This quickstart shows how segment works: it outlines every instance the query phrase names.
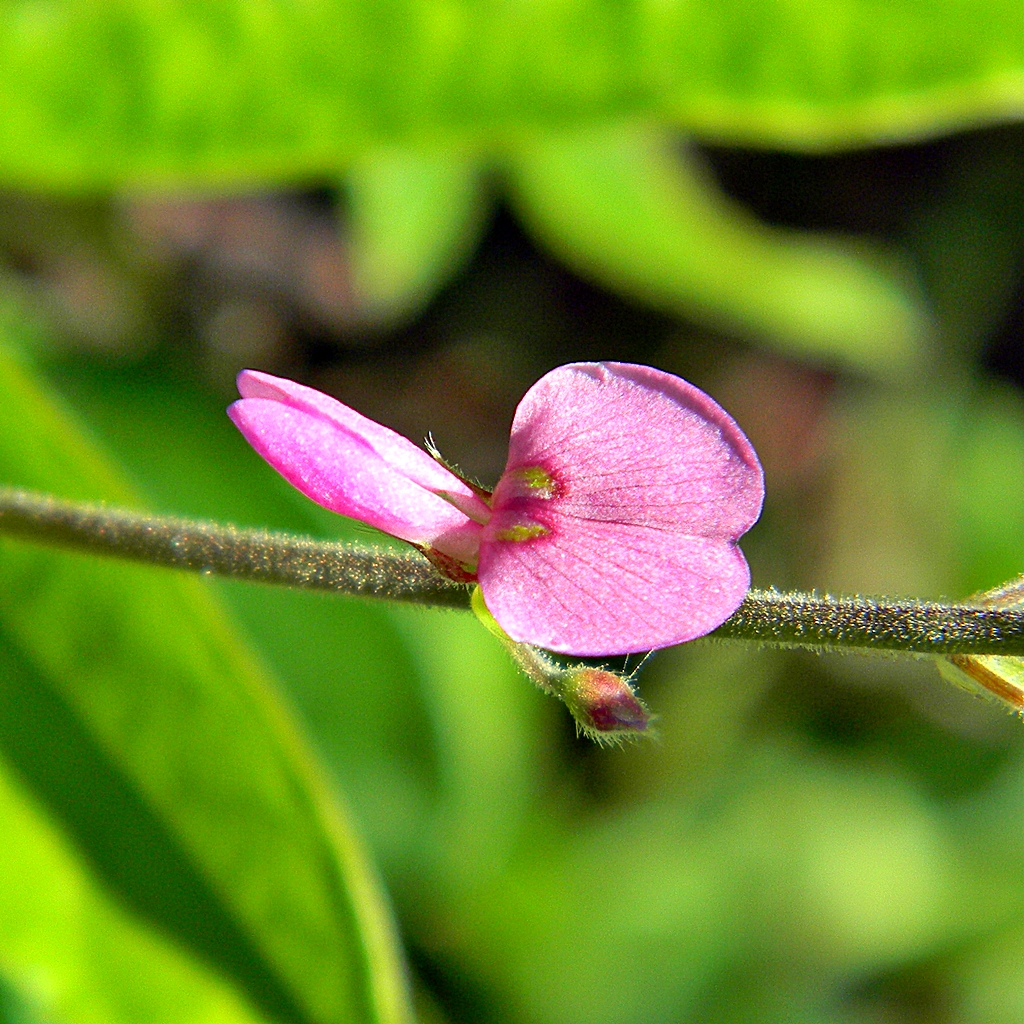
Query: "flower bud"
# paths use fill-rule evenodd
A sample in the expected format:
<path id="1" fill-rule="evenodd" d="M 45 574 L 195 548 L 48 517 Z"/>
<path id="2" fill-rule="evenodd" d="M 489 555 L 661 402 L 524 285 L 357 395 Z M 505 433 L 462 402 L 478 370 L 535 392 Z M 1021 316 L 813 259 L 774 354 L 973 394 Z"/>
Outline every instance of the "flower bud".
<path id="1" fill-rule="evenodd" d="M 488 610 L 480 588 L 476 587 L 472 593 L 471 606 L 478 619 L 503 645 L 516 664 L 540 689 L 561 699 L 573 715 L 579 731 L 600 744 L 609 745 L 636 738 L 646 733 L 650 724 L 650 711 L 636 694 L 629 678 L 611 671 L 578 664 L 564 667 L 541 649 L 512 640 L 502 629 Z"/>
<path id="2" fill-rule="evenodd" d="M 577 666 L 565 670 L 560 678 L 559 695 L 571 712 L 580 730 L 590 738 L 600 743 L 615 743 L 627 738 L 634 738 L 647 731 L 650 723 L 650 711 L 636 694 L 627 678 L 611 671 L 585 666 Z"/>

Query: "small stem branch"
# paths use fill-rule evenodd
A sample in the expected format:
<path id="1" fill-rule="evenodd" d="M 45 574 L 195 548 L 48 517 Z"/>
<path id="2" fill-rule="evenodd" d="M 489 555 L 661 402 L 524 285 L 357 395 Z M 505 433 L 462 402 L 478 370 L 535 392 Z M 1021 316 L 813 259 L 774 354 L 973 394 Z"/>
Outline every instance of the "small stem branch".
<path id="1" fill-rule="evenodd" d="M 439 576 L 423 557 L 412 550 L 407 554 L 170 517 L 158 517 L 61 500 L 21 490 L 0 488 L 0 533 L 165 566 L 249 580 L 437 606 L 469 608 L 469 589 Z M 709 636 L 718 639 L 745 640 L 769 645 L 825 650 L 893 651 L 930 655 L 961 654 L 1024 655 L 1024 609 L 1017 611 L 972 605 L 825 596 L 752 590 L 734 615 Z"/>

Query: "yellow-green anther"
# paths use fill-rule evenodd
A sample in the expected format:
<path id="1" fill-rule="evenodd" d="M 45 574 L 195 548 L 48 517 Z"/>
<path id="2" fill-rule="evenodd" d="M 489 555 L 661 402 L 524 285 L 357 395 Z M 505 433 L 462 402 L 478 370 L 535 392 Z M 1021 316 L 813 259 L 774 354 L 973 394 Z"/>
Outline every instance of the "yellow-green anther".
<path id="1" fill-rule="evenodd" d="M 512 475 L 528 489 L 531 497 L 548 498 L 554 497 L 557 492 L 557 481 L 545 470 L 539 466 L 527 466 L 514 470 Z"/>
<path id="2" fill-rule="evenodd" d="M 521 542 L 543 536 L 550 532 L 547 527 L 532 522 L 531 524 L 518 524 L 503 530 L 496 531 L 495 538 L 502 541 Z"/>

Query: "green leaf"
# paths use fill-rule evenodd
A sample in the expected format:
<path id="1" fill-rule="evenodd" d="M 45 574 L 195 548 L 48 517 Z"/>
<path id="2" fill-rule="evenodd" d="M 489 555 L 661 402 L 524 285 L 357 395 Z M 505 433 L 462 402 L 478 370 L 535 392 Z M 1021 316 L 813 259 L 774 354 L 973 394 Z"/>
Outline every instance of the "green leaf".
<path id="1" fill-rule="evenodd" d="M 776 0 L 705 1 L 649 6 L 642 31 L 644 67 L 656 87 L 662 111 L 671 122 L 722 141 L 821 150 L 866 143 L 889 143 L 1004 118 L 1019 118 L 1024 111 L 1024 8 L 1014 0 L 894 0 L 780 3 Z"/>
<path id="2" fill-rule="evenodd" d="M 523 146 L 510 159 L 512 187 L 518 209 L 546 243 L 586 276 L 672 312 L 680 312 L 716 325 L 767 338 L 777 347 L 792 354 L 874 370 L 906 370 L 920 359 L 926 322 L 906 282 L 833 240 L 768 227 L 721 194 L 695 161 L 673 150 L 672 141 L 659 133 L 620 129 L 585 132 Z"/>
<path id="3" fill-rule="evenodd" d="M 464 263 L 480 233 L 485 207 L 478 159 L 443 150 L 433 153 L 394 149 L 373 151 L 355 162 L 346 178 L 350 203 L 349 238 L 353 295 L 359 315 L 375 322 L 390 324 L 415 316 Z"/>
<path id="4" fill-rule="evenodd" d="M 54 1019 L 82 1024 L 256 1024 L 259 1019 L 221 975 L 209 966 L 209 950 L 185 949 L 165 934 L 165 930 L 144 924 L 145 909 L 137 897 L 131 911 L 95 877 L 92 867 L 100 857 L 109 868 L 125 843 L 135 855 L 156 855 L 153 862 L 121 860 L 121 867 L 144 872 L 183 867 L 169 862 L 158 844 L 139 843 L 147 836 L 147 809 L 141 808 L 141 819 L 121 819 L 103 756 L 82 739 L 47 683 L 20 657 L 9 636 L 0 633 L 0 878 L 0 958 L 6 977 L 0 985 L 0 1020 L 7 1024 L 40 1024 Z M 82 845 L 57 826 L 69 813 L 90 832 L 87 861 L 78 852 Z M 136 897 L 159 887 L 159 877 L 137 878 Z M 221 921 L 206 919 L 212 937 Z M 172 876 L 168 894 L 180 879 Z"/>
<path id="5" fill-rule="evenodd" d="M 565 139 L 578 132 L 641 124 L 733 143 L 822 150 L 907 139 L 1024 115 L 1024 12 L 1017 0 L 841 1 L 832 4 L 729 0 L 630 5 L 611 0 L 536 0 L 530 3 L 463 3 L 456 0 L 315 0 L 298 6 L 281 1 L 211 0 L 201 5 L 58 0 L 42 9 L 29 0 L 10 0 L 0 7 L 0 180 L 34 188 L 252 187 L 253 182 L 344 181 L 353 198 L 353 290 L 367 317 L 392 322 L 416 314 L 456 270 L 480 229 L 479 171 L 510 152 L 521 206 L 548 244 L 597 280 L 669 310 L 768 339 L 791 353 L 863 367 L 906 368 L 916 357 L 926 320 L 901 274 L 828 240 L 767 229 L 725 201 L 697 174 L 669 182 L 663 154 L 610 152 L 591 166 L 589 152 L 567 153 Z"/>
<path id="6" fill-rule="evenodd" d="M 32 670 L 49 682 L 83 741 L 109 765 L 111 782 L 97 792 L 92 822 L 64 821 L 86 848 L 96 844 L 104 798 L 120 808 L 111 827 L 130 828 L 145 807 L 149 837 L 178 875 L 164 879 L 144 871 L 112 883 L 185 943 L 202 951 L 270 1014 L 299 1022 L 408 1020 L 401 970 L 389 920 L 361 849 L 277 699 L 265 672 L 241 643 L 201 580 L 6 541 L 0 548 L 0 618 Z M 132 494 L 71 419 L 47 396 L 10 352 L 0 350 L 0 479 L 70 496 L 131 502 Z M 221 927 L 223 943 L 202 935 L 205 913 L 188 922 L 177 919 L 157 891 L 162 887 L 189 892 Z"/>
<path id="7" fill-rule="evenodd" d="M 393 869 L 428 832 L 423 821 L 437 795 L 432 730 L 420 676 L 387 605 L 306 591 L 213 580 L 214 584 L 278 676 L 323 759 L 349 797 L 362 830 L 387 868 Z M 49 377 L 140 484 L 155 508 L 194 516 L 368 542 L 369 528 L 324 510 L 301 495 L 254 453 L 225 415 L 225 400 L 166 373 L 152 373 L 141 367 L 103 366 L 77 360 L 49 367 Z"/>
<path id="8" fill-rule="evenodd" d="M 1024 112 L 1024 11 L 1016 0 L 837 0 L 829 4 L 767 0 L 702 0 L 635 5 L 607 0 L 537 0 L 531 3 L 461 3 L 454 0 L 319 0 L 299 5 L 277 0 L 206 0 L 204 4 L 60 0 L 41 8 L 30 0 L 9 0 L 0 7 L 0 177 L 28 184 L 73 187 L 186 178 L 210 182 L 331 176 L 370 148 L 397 143 L 488 144 L 508 133 L 538 133 L 606 119 L 652 119 L 734 142 L 819 148 L 938 132 Z"/>

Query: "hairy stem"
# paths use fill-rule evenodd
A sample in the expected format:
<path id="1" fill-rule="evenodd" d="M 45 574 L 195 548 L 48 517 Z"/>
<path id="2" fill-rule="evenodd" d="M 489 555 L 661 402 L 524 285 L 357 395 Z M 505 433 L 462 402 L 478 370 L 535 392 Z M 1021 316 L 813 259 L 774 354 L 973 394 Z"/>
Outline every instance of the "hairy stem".
<path id="1" fill-rule="evenodd" d="M 171 517 L 160 517 L 66 501 L 26 491 L 0 488 L 0 532 L 42 542 L 165 566 L 249 580 L 437 606 L 469 608 L 469 588 L 442 578 L 421 555 L 411 549 L 407 554 Z M 896 651 L 929 655 L 966 654 L 1024 655 L 1024 611 L 965 604 L 823 596 L 803 593 L 751 590 L 738 611 L 710 637 L 820 650 Z"/>
<path id="2" fill-rule="evenodd" d="M 0 532 L 62 546 L 158 565 L 261 582 L 439 606 L 468 607 L 469 593 L 466 587 L 441 577 L 419 552 L 399 553 L 329 541 L 315 541 L 291 535 L 171 517 L 148 515 L 96 505 L 68 502 L 28 491 L 0 488 Z"/>

